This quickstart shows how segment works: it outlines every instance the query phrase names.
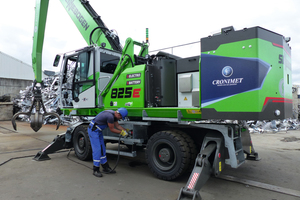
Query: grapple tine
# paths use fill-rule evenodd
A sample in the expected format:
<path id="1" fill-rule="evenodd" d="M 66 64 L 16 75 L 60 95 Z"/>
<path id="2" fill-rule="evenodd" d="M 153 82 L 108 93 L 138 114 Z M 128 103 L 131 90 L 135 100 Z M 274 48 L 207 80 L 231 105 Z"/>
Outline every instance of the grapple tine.
<path id="1" fill-rule="evenodd" d="M 48 116 L 48 115 L 55 116 L 58 120 L 56 129 L 57 131 L 59 127 L 61 123 L 61 121 L 60 116 L 56 113 L 50 112 L 52 113 L 45 113 L 44 115 L 41 113 L 37 112 L 33 114 L 26 112 L 18 112 L 13 116 L 11 122 L 12 120 L 12 125 L 15 131 L 16 130 L 17 130 L 16 120 L 19 115 L 28 115 L 26 116 L 30 117 L 31 122 L 30 125 L 32 129 L 36 132 L 42 127 L 43 123 L 43 117 Z"/>
<path id="2" fill-rule="evenodd" d="M 17 130 L 17 126 L 15 121 L 19 115 L 25 115 L 30 116 L 30 113 L 26 112 L 19 112 L 15 114 L 12 118 L 13 119 L 11 119 L 14 130 Z"/>
<path id="3" fill-rule="evenodd" d="M 54 116 L 58 119 L 57 126 L 56 130 L 58 130 L 59 126 L 60 126 L 61 122 L 60 116 L 56 113 L 52 112 L 48 113 L 46 113 L 45 112 L 44 117 L 50 115 Z"/>
<path id="4" fill-rule="evenodd" d="M 43 123 L 43 115 L 41 113 L 37 112 L 33 114 L 32 114 L 30 118 L 31 120 L 31 121 L 30 125 L 32 129 L 36 132 L 42 127 Z"/>
<path id="5" fill-rule="evenodd" d="M 15 114 L 12 119 L 12 124 L 14 129 L 16 130 L 16 123 L 15 121 L 18 116 L 22 114 L 27 115 L 29 116 L 31 121 L 30 125 L 32 129 L 36 132 L 42 127 L 43 123 L 43 117 L 45 116 L 52 115 L 58 118 L 58 122 L 56 130 L 58 129 L 61 123 L 61 121 L 59 115 L 56 113 L 51 112 L 47 113 L 46 110 L 45 106 L 44 106 L 42 98 L 41 87 L 37 86 L 36 85 L 36 81 L 34 81 L 33 90 L 32 89 L 33 95 L 33 99 L 32 104 L 28 112 L 20 112 Z M 34 107 L 35 107 L 36 111 L 35 113 L 31 113 Z M 44 112 L 45 113 L 41 113 L 41 107 Z"/>

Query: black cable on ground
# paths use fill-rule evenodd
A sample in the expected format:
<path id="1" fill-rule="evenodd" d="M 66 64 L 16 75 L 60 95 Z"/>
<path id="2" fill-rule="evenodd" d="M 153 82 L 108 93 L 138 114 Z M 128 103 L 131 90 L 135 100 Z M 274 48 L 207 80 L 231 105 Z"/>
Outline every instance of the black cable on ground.
<path id="1" fill-rule="evenodd" d="M 76 161 L 69 158 L 69 155 L 72 150 L 75 150 L 73 149 L 74 148 L 70 149 L 67 155 L 67 159 L 77 164 L 81 165 L 90 169 L 92 169 L 92 168 L 86 165 Z"/>
<path id="2" fill-rule="evenodd" d="M 26 155 L 28 156 L 15 157 L 11 158 L 6 161 L 5 161 L 2 163 L 0 165 L 1 166 L 13 160 L 18 159 L 30 157 L 34 157 L 36 155 Z"/>
<path id="3" fill-rule="evenodd" d="M 1 166 L 11 161 L 16 159 L 20 159 L 24 158 L 33 157 L 37 155 L 25 155 L 27 156 L 14 157 L 7 160 L 1 163 L 0 166 Z M 67 151 L 60 151 L 58 152 L 54 152 L 57 153 L 62 153 Z M 22 152 L 21 150 L 20 152 Z"/>
<path id="4" fill-rule="evenodd" d="M 25 155 L 27 156 L 14 157 L 7 160 L 1 163 L 0 162 L 0 166 L 1 166 L 11 161 L 16 159 L 20 159 L 24 158 L 33 157 L 37 155 Z M 92 169 L 92 168 L 85 165 L 81 163 L 71 159 L 69 157 L 70 152 L 74 149 L 72 147 L 72 149 L 63 151 L 55 152 L 56 153 L 61 153 L 66 152 L 68 151 L 67 158 L 71 161 L 86 167 L 90 169 Z M 121 135 L 119 136 L 118 149 L 118 155 L 116 163 L 113 169 L 112 170 L 112 171 L 115 170 L 118 165 L 119 161 L 120 153 L 120 149 Z M 19 152 L 30 151 L 28 150 L 24 150 L 22 151 L 17 151 Z M 14 152 L 9 152 L 12 153 Z"/>
<path id="5" fill-rule="evenodd" d="M 118 149 L 118 155 L 116 163 L 113 169 L 112 170 L 112 171 L 115 170 L 118 165 L 120 156 L 120 149 L 121 135 L 119 136 Z M 70 149 L 67 155 L 67 159 L 75 163 L 83 166 L 88 168 L 92 170 L 92 168 L 86 165 L 76 161 L 69 158 L 69 155 L 72 150 L 75 150 L 73 149 L 74 148 Z"/>
<path id="6" fill-rule="evenodd" d="M 42 149 L 40 148 L 35 148 L 33 149 L 18 150 L 5 152 L 0 152 L 0 155 L 3 154 L 17 153 L 21 152 L 34 151 L 38 151 Z"/>

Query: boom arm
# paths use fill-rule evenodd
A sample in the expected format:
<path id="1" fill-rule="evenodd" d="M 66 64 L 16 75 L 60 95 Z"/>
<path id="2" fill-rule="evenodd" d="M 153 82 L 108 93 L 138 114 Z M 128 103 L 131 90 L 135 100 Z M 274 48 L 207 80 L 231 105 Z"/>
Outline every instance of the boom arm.
<path id="1" fill-rule="evenodd" d="M 32 58 L 32 67 L 35 75 L 35 79 L 37 83 L 41 83 L 42 81 L 42 52 L 44 37 L 45 28 L 46 24 L 47 12 L 48 8 L 49 0 L 37 0 L 36 3 L 34 31 L 33 41 Z"/>
<path id="2" fill-rule="evenodd" d="M 108 29 L 103 22 L 100 17 L 96 12 L 91 6 L 87 0 L 60 0 L 65 9 L 73 21 L 88 45 L 95 44 L 104 47 L 108 49 L 111 49 L 122 52 L 122 47 L 119 41 L 118 36 Z M 35 76 L 36 83 L 42 83 L 42 51 L 43 47 L 44 35 L 46 24 L 47 15 L 49 0 L 36 0 L 35 14 L 34 35 L 33 39 L 32 60 L 32 65 Z"/>
<path id="3" fill-rule="evenodd" d="M 16 125 L 15 121 L 19 115 L 28 115 L 31 120 L 31 126 L 33 130 L 37 132 L 42 127 L 43 121 L 43 116 L 52 115 L 58 118 L 57 130 L 59 128 L 60 122 L 60 116 L 56 113 L 47 113 L 42 98 L 42 93 L 41 89 L 43 88 L 42 75 L 42 53 L 46 23 L 49 0 L 36 0 L 33 44 L 32 55 L 32 66 L 35 76 L 34 84 L 32 89 L 33 95 L 33 102 L 28 112 L 18 112 L 13 116 L 12 121 L 13 128 L 16 130 Z M 122 51 L 122 47 L 120 44 L 118 36 L 107 28 L 99 16 L 90 5 L 87 0 L 61 0 L 61 2 L 64 7 L 75 24 L 85 40 L 90 45 L 100 45 L 108 49 L 112 49 L 118 51 Z M 37 112 L 32 113 L 33 109 Z"/>
<path id="4" fill-rule="evenodd" d="M 73 21 L 87 43 L 88 45 L 93 44 L 118 51 L 122 52 L 122 47 L 119 41 L 118 36 L 108 29 L 103 22 L 100 17 L 96 12 L 91 6 L 87 0 L 73 0 L 75 1 L 67 0 L 60 0 L 62 4 Z M 105 47 L 104 44 L 102 44 L 105 43 Z"/>

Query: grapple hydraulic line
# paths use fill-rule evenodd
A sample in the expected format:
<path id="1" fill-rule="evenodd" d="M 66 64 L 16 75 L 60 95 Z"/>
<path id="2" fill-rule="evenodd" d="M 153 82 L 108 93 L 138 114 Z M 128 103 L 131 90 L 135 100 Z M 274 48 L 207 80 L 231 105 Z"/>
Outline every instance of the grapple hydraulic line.
<path id="1" fill-rule="evenodd" d="M 19 115 L 26 115 L 30 117 L 30 121 L 31 121 L 30 125 L 32 129 L 36 132 L 42 127 L 43 123 L 43 117 L 51 115 L 57 117 L 58 119 L 58 121 L 56 131 L 59 127 L 61 122 L 60 118 L 58 114 L 53 112 L 47 112 L 42 99 L 41 87 L 40 86 L 36 86 L 36 84 L 35 82 L 32 91 L 33 89 L 33 99 L 32 104 L 28 112 L 19 112 L 14 115 L 12 119 L 12 123 L 14 130 L 17 130 L 16 123 L 15 121 Z M 35 113 L 32 113 L 33 108 L 35 108 Z M 43 113 L 41 112 L 41 108 L 42 106 Z"/>

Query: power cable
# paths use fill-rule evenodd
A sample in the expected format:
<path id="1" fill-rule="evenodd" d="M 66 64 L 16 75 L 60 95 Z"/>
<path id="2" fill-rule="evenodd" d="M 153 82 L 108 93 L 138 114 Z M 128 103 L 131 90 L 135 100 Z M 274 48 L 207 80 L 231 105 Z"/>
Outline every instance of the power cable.
<path id="1" fill-rule="evenodd" d="M 0 165 L 1 166 L 13 160 L 18 159 L 30 157 L 34 157 L 36 155 L 26 155 L 28 156 L 15 157 L 11 158 L 6 161 L 5 161 L 2 163 Z"/>
<path id="2" fill-rule="evenodd" d="M 120 153 L 120 149 L 121 135 L 119 136 L 118 149 L 118 154 L 116 163 L 113 169 L 112 170 L 112 171 L 116 169 L 119 163 Z M 71 151 L 75 150 L 73 149 L 74 148 L 70 149 L 67 155 L 67 159 L 75 163 L 83 166 L 92 170 L 92 168 L 86 165 L 71 159 L 70 158 L 69 156 Z"/>
<path id="3" fill-rule="evenodd" d="M 1 163 L 0 162 L 0 166 L 1 166 L 13 160 L 25 158 L 32 157 L 36 156 L 34 155 L 24 155 L 26 156 L 14 157 L 9 159 Z M 57 152 L 54 153 L 61 153 L 66 152 L 68 151 L 61 151 Z M 20 152 L 24 152 L 29 150 L 25 150 L 24 151 L 20 151 Z"/>
<path id="4" fill-rule="evenodd" d="M 74 150 L 73 148 L 71 149 L 70 149 L 67 155 L 67 159 L 75 163 L 83 166 L 87 168 L 92 169 L 92 168 L 86 165 L 71 159 L 69 157 L 70 152 Z"/>

